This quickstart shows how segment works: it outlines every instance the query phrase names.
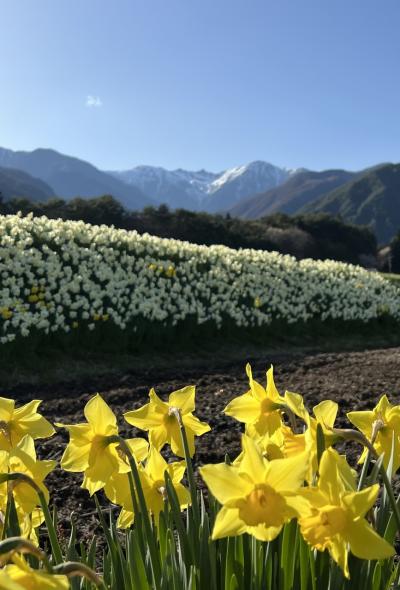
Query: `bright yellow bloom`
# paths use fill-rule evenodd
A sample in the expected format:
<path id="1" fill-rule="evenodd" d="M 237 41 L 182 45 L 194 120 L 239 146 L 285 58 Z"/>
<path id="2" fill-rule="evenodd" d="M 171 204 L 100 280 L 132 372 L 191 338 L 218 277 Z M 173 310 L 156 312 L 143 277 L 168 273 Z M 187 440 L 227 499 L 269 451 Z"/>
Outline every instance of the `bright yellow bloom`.
<path id="1" fill-rule="evenodd" d="M 91 495 L 103 487 L 114 473 L 130 471 L 129 464 L 119 451 L 117 443 L 109 444 L 108 437 L 118 435 L 118 430 L 116 416 L 99 394 L 89 400 L 84 409 L 84 414 L 88 422 L 72 425 L 57 425 L 64 427 L 69 431 L 70 439 L 61 460 L 61 467 L 67 471 L 76 472 L 84 472 L 83 488 L 87 489 Z M 148 443 L 143 438 L 128 439 L 126 442 L 138 460 L 144 459 L 148 451 Z"/>
<path id="2" fill-rule="evenodd" d="M 286 443 L 287 454 L 290 456 L 298 451 L 300 445 L 310 453 L 310 468 L 307 476 L 307 480 L 310 484 L 318 467 L 317 462 L 317 425 L 321 425 L 325 441 L 325 447 L 329 446 L 335 442 L 335 438 L 331 430 L 333 427 L 338 411 L 338 404 L 330 400 L 326 400 L 313 407 L 314 416 L 311 416 L 306 409 L 301 395 L 287 391 L 285 394 L 285 401 L 288 408 L 305 422 L 307 429 L 303 434 L 299 434 L 292 437 L 288 436 Z"/>
<path id="3" fill-rule="evenodd" d="M 253 379 L 251 368 L 247 363 L 246 370 L 249 380 L 250 390 L 244 394 L 233 399 L 224 409 L 224 413 L 246 424 L 246 432 L 251 436 L 257 437 L 267 434 L 271 435 L 282 426 L 282 422 L 281 411 L 284 400 L 279 394 L 274 382 L 273 373 L 273 366 L 267 372 L 267 384 L 265 388 Z"/>
<path id="4" fill-rule="evenodd" d="M 230 466 L 226 464 L 208 465 L 200 468 L 201 475 L 215 498 L 223 505 L 217 516 L 212 535 L 213 539 L 248 533 L 263 541 L 270 541 L 278 535 L 285 523 L 297 516 L 304 500 L 295 493 L 302 485 L 307 467 L 307 454 L 288 459 L 276 459 L 270 462 L 263 457 L 262 452 L 253 439 L 245 435 L 242 440 L 243 448 L 243 456 L 238 466 Z"/>
<path id="5" fill-rule="evenodd" d="M 305 506 L 298 521 L 303 538 L 313 547 L 320 551 L 328 550 L 331 556 L 342 569 L 346 577 L 349 578 L 348 559 L 349 550 L 356 556 L 362 559 L 377 560 L 389 558 L 395 553 L 393 547 L 377 534 L 364 517 L 369 510 L 374 504 L 379 491 L 378 483 L 359 492 L 350 490 L 342 478 L 345 471 L 337 453 L 332 449 L 328 449 L 323 453 L 319 467 L 320 476 L 317 487 L 304 488 L 300 493 L 308 502 Z"/>
<path id="6" fill-rule="evenodd" d="M 37 409 L 41 402 L 38 400 L 33 400 L 26 404 L 16 409 L 14 400 L 0 397 L 0 450 L 8 450 L 16 446 L 21 439 L 27 434 L 34 439 L 51 437 L 55 431 L 53 427 L 41 414 L 37 413 Z"/>
<path id="7" fill-rule="evenodd" d="M 394 406 L 390 403 L 386 395 L 383 395 L 374 409 L 370 411 L 354 411 L 347 414 L 348 419 L 371 441 L 374 429 L 376 429 L 377 434 L 374 443 L 374 448 L 379 455 L 384 454 L 384 464 L 387 468 L 391 456 L 392 448 L 392 442 L 394 439 L 393 468 L 393 472 L 396 472 L 400 465 L 400 405 Z M 363 462 L 367 453 L 367 449 L 365 448 L 359 462 Z"/>
<path id="8" fill-rule="evenodd" d="M 67 590 L 71 587 L 67 576 L 56 574 L 50 574 L 43 570 L 38 570 L 32 569 L 24 559 L 15 555 L 13 558 L 14 563 L 6 566 L 0 572 L 0 590 Z"/>
<path id="9" fill-rule="evenodd" d="M 149 395 L 150 402 L 137 410 L 131 411 L 124 414 L 125 420 L 132 425 L 149 432 L 149 438 L 150 444 L 159 450 L 168 442 L 171 446 L 173 453 L 184 458 L 184 452 L 178 420 L 176 414 L 179 410 L 187 436 L 190 455 L 193 456 L 195 450 L 194 439 L 210 430 L 209 425 L 201 421 L 191 413 L 195 410 L 195 386 L 188 386 L 170 394 L 168 402 L 163 402 L 151 388 Z"/>
<path id="10" fill-rule="evenodd" d="M 180 483 L 183 477 L 186 467 L 185 461 L 167 463 L 159 452 L 152 446 L 145 467 L 139 466 L 139 474 L 143 491 L 149 511 L 154 515 L 156 523 L 158 523 L 159 514 L 164 509 L 164 498 L 166 493 L 165 486 L 165 471 L 169 474 L 182 511 L 190 502 L 190 495 L 187 489 Z M 128 478 L 127 474 L 116 474 L 110 480 L 106 486 L 105 491 L 109 499 L 123 507 L 118 520 L 118 526 L 122 528 L 128 528 L 133 522 L 134 518 L 134 514 Z"/>

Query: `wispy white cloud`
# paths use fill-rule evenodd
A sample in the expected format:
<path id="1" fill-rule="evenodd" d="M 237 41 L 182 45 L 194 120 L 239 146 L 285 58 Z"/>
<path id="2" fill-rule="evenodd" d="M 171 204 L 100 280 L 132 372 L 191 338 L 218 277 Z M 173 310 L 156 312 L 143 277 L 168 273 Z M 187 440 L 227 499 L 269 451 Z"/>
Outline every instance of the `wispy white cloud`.
<path id="1" fill-rule="evenodd" d="M 88 95 L 86 99 L 86 106 L 89 107 L 101 107 L 103 104 L 99 96 Z"/>

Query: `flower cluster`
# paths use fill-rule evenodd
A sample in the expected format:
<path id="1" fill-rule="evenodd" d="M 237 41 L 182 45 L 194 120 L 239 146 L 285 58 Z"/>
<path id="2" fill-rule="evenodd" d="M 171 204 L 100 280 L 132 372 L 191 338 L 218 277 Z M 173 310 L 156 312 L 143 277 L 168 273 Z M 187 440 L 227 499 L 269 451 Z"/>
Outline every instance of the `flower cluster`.
<path id="1" fill-rule="evenodd" d="M 227 545 L 218 545 L 220 538 L 246 536 L 264 544 L 272 543 L 292 522 L 310 554 L 310 564 L 318 553 L 329 553 L 332 562 L 338 565 L 345 579 L 350 577 L 349 554 L 370 563 L 380 560 L 390 568 L 396 531 L 400 529 L 400 512 L 389 479 L 399 466 L 400 428 L 400 406 L 393 406 L 384 395 L 374 410 L 349 412 L 348 418 L 359 430 L 334 428 L 339 405 L 331 400 L 322 401 L 309 412 L 301 395 L 287 391 L 281 396 L 275 384 L 272 366 L 267 372 L 265 387 L 253 378 L 251 367 L 247 365 L 248 391 L 230 401 L 223 412 L 244 424 L 241 452 L 236 459 L 200 467 L 200 473 L 210 492 L 209 502 L 217 501 L 210 540 L 208 536 L 204 500 L 199 498 L 191 459 L 195 452 L 195 438 L 210 431 L 210 427 L 195 416 L 195 388 L 190 386 L 174 391 L 165 402 L 151 388 L 148 403 L 123 415 L 127 423 L 148 433 L 148 438 L 121 438 L 115 414 L 98 393 L 84 407 L 85 422 L 69 425 L 55 424 L 68 430 L 69 440 L 61 460 L 63 470 L 84 474 L 82 486 L 93 496 L 101 489 L 110 502 L 120 507 L 117 527 L 139 531 L 143 553 L 142 575 L 147 577 L 148 587 L 161 588 L 160 552 L 170 555 L 175 532 L 180 554 L 180 570 L 187 581 L 186 566 L 191 571 L 206 559 L 204 551 L 215 556 L 220 550 L 228 561 Z M 103 581 L 83 563 L 63 563 L 52 519 L 47 507 L 48 493 L 43 480 L 56 463 L 37 460 L 34 439 L 52 436 L 55 428 L 37 412 L 39 401 L 33 401 L 19 408 L 10 399 L 0 398 L 0 505 L 2 526 L 0 548 L 0 588 L 43 588 L 66 589 L 70 587 L 68 576 L 82 575 L 99 587 L 105 588 Z M 344 440 L 355 440 L 366 447 L 359 460 L 363 467 L 360 477 L 333 445 Z M 37 545 L 37 529 L 44 519 L 47 526 L 56 566 L 48 561 Z M 21 555 L 28 549 L 45 562 L 46 568 L 34 569 Z M 167 462 L 161 452 L 167 443 L 179 459 Z M 379 507 L 375 507 L 379 491 L 379 472 L 385 485 L 385 491 Z M 21 537 L 7 540 L 9 531 L 16 523 Z M 200 544 L 197 535 L 204 530 L 206 535 Z M 108 530 L 107 543 L 116 542 Z M 187 513 L 187 524 L 183 524 L 181 512 Z M 387 510 L 388 496 L 392 501 L 391 512 Z M 7 552 L 1 545 L 8 542 L 11 550 Z M 367 477 L 368 467 L 371 461 L 375 464 Z M 117 578 L 113 588 L 122 588 Z M 115 557 L 116 545 L 110 545 Z"/>
<path id="2" fill-rule="evenodd" d="M 206 247 L 102 226 L 91 226 L 86 223 L 17 216 L 0 216 L 0 343 L 8 343 L 21 336 L 26 338 L 35 331 L 46 334 L 54 332 L 68 332 L 84 327 L 93 331 L 99 323 L 108 322 L 123 330 L 137 330 L 139 325 L 155 322 L 166 327 L 178 325 L 188 319 L 200 324 L 210 322 L 220 328 L 226 322 L 239 327 L 254 327 L 267 325 L 274 320 L 282 320 L 288 323 L 318 319 L 360 320 L 366 322 L 385 314 L 400 319 L 399 291 L 394 286 L 376 274 L 348 264 L 329 261 L 298 260 L 272 252 L 249 250 L 234 250 L 221 246 Z"/>

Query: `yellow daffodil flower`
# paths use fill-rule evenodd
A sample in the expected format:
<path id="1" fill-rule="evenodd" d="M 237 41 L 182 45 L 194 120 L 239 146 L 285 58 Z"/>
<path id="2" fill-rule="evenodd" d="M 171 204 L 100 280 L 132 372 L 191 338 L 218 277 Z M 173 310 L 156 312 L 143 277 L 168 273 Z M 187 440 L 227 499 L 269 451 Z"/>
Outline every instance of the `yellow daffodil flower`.
<path id="1" fill-rule="evenodd" d="M 342 569 L 346 577 L 349 578 L 348 557 L 349 550 L 360 559 L 377 560 L 389 558 L 395 553 L 393 547 L 377 534 L 364 517 L 375 502 L 378 494 L 379 488 L 378 483 L 359 492 L 350 490 L 344 483 L 343 476 L 344 471 L 337 454 L 333 449 L 328 449 L 323 453 L 319 467 L 320 476 L 317 487 L 305 488 L 298 493 L 308 500 L 298 521 L 303 538 L 314 548 L 320 551 L 328 550 L 332 558 Z"/>
<path id="2" fill-rule="evenodd" d="M 270 541 L 278 535 L 284 524 L 299 514 L 299 510 L 304 501 L 295 494 L 304 481 L 308 458 L 307 454 L 288 459 L 276 459 L 270 462 L 263 457 L 262 452 L 253 439 L 245 435 L 242 440 L 243 456 L 238 467 L 225 464 L 209 465 L 200 468 L 201 475 L 215 498 L 223 505 L 217 516 L 212 535 L 213 539 L 248 533 L 263 541 Z"/>
<path id="3" fill-rule="evenodd" d="M 149 511 L 153 514 L 157 524 L 159 515 L 164 508 L 165 486 L 165 471 L 169 474 L 180 504 L 182 511 L 190 502 L 190 495 L 187 489 L 180 483 L 183 477 L 186 467 L 185 461 L 167 463 L 159 452 L 153 447 L 151 447 L 145 468 L 139 466 L 139 474 L 143 491 Z M 134 514 L 128 478 L 127 474 L 115 474 L 109 481 L 105 488 L 105 492 L 111 501 L 120 505 L 123 507 L 117 523 L 120 528 L 128 528 L 133 522 L 134 518 Z"/>
<path id="4" fill-rule="evenodd" d="M 53 427 L 37 410 L 41 402 L 38 400 L 33 400 L 19 408 L 15 408 L 15 400 L 0 397 L 0 449 L 5 450 L 9 450 L 18 444 L 18 443 L 26 434 L 30 435 L 33 439 L 51 437 L 55 431 Z"/>
<path id="5" fill-rule="evenodd" d="M 307 451 L 305 438 L 304 434 L 295 434 L 288 425 L 282 425 L 282 427 L 271 435 L 267 434 L 262 437 L 255 439 L 257 443 L 263 451 L 264 457 L 268 459 L 269 461 L 278 458 L 289 458 L 303 453 Z"/>
<path id="6" fill-rule="evenodd" d="M 137 410 L 131 411 L 124 414 L 125 420 L 132 425 L 149 432 L 149 438 L 150 444 L 159 450 L 168 442 L 171 446 L 173 453 L 184 458 L 184 452 L 178 420 L 176 415 L 178 410 L 185 428 L 188 441 L 190 456 L 193 456 L 195 450 L 194 439 L 210 430 L 209 425 L 201 421 L 191 413 L 195 410 L 195 386 L 189 386 L 169 394 L 168 402 L 163 402 L 152 388 L 149 394 L 150 402 Z"/>
<path id="7" fill-rule="evenodd" d="M 43 570 L 36 570 L 30 567 L 26 561 L 22 557 L 14 556 L 13 559 L 14 563 L 5 566 L 0 572 L 0 590 L 67 590 L 71 587 L 67 576 L 58 574 L 50 574 Z"/>
<path id="8" fill-rule="evenodd" d="M 317 424 L 321 425 L 325 441 L 325 447 L 329 446 L 335 442 L 335 437 L 331 430 L 333 427 L 338 411 L 338 404 L 330 400 L 325 400 L 312 408 L 314 416 L 310 415 L 304 405 L 303 399 L 301 395 L 287 391 L 285 394 L 285 403 L 290 410 L 304 421 L 307 427 L 304 433 L 291 436 L 288 435 L 285 442 L 288 456 L 292 456 L 298 452 L 301 447 L 310 452 L 310 468 L 307 477 L 307 481 L 311 483 L 318 467 L 317 462 Z"/>
<path id="9" fill-rule="evenodd" d="M 84 409 L 84 413 L 87 423 L 72 425 L 56 424 L 65 428 L 69 431 L 70 439 L 61 460 L 61 467 L 67 471 L 84 473 L 83 488 L 87 489 L 91 495 L 103 487 L 114 473 L 130 471 L 129 464 L 119 451 L 118 443 L 109 443 L 107 438 L 118 435 L 118 430 L 116 416 L 99 394 L 89 400 Z M 148 451 L 148 443 L 143 439 L 137 438 L 126 441 L 134 456 L 139 460 L 145 459 Z"/>
<path id="10" fill-rule="evenodd" d="M 392 453 L 392 445 L 394 440 L 393 465 L 393 472 L 396 472 L 400 465 L 400 405 L 394 406 L 390 403 L 386 395 L 383 395 L 374 409 L 370 411 L 352 411 L 347 414 L 348 419 L 365 435 L 368 440 L 372 441 L 373 432 L 375 432 L 374 448 L 379 455 L 384 454 L 383 460 L 385 467 L 387 467 Z M 367 449 L 365 449 L 359 461 L 361 463 L 363 462 L 367 453 Z"/>
<path id="11" fill-rule="evenodd" d="M 267 384 L 265 388 L 253 379 L 251 367 L 248 363 L 246 367 L 246 372 L 249 379 L 250 390 L 244 394 L 233 399 L 224 409 L 224 413 L 246 424 L 246 432 L 251 436 L 259 437 L 267 434 L 271 435 L 282 426 L 281 410 L 284 402 L 284 398 L 280 396 L 274 382 L 273 373 L 273 366 L 267 372 Z"/>

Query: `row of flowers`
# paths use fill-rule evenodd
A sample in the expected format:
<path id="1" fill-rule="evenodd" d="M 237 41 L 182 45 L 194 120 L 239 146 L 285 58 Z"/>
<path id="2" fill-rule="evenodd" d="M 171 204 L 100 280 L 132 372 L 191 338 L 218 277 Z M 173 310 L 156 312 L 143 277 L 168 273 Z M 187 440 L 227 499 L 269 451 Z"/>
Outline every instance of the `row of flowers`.
<path id="1" fill-rule="evenodd" d="M 272 542 L 288 522 L 295 521 L 306 545 L 318 552 L 327 551 L 340 568 L 345 578 L 350 578 L 349 552 L 363 560 L 388 560 L 394 556 L 393 539 L 386 525 L 392 518 L 400 525 L 399 507 L 393 497 L 392 517 L 387 513 L 382 536 L 375 530 L 378 520 L 372 512 L 380 489 L 378 483 L 367 479 L 368 464 L 374 459 L 387 480 L 400 466 L 400 406 L 393 406 L 384 395 L 374 410 L 349 412 L 348 419 L 359 430 L 343 430 L 333 427 L 339 406 L 329 399 L 320 403 L 309 413 L 300 394 L 287 392 L 282 396 L 275 386 L 272 367 L 267 373 L 266 388 L 253 379 L 251 369 L 248 365 L 249 390 L 229 403 L 223 412 L 245 424 L 241 453 L 235 460 L 201 467 L 200 474 L 219 505 L 212 532 L 212 543 L 225 537 L 236 537 L 246 534 L 262 542 Z M 184 511 L 191 505 L 195 519 L 200 517 L 191 456 L 195 453 L 195 438 L 208 432 L 211 428 L 195 416 L 195 388 L 190 386 L 173 392 L 165 402 L 151 389 L 148 404 L 123 416 L 129 424 L 148 432 L 148 440 L 141 438 L 123 439 L 119 434 L 116 416 L 100 395 L 94 396 L 84 407 L 85 422 L 71 425 L 56 424 L 56 428 L 67 428 L 70 438 L 61 460 L 61 466 L 64 470 L 83 473 L 83 486 L 92 496 L 102 489 L 110 502 L 121 507 L 117 525 L 122 528 L 130 528 L 140 514 L 140 523 L 148 526 L 148 543 L 154 543 L 152 530 L 158 531 L 169 500 L 168 486 L 172 487 L 177 510 Z M 11 492 L 22 536 L 37 544 L 37 528 L 43 520 L 49 495 L 43 480 L 56 463 L 36 458 L 34 439 L 52 436 L 54 428 L 38 411 L 38 400 L 16 409 L 13 400 L 1 398 L 0 471 L 3 483 L 0 487 L 0 506 L 4 539 Z M 36 587 L 22 581 L 38 575 L 41 580 L 40 588 L 69 588 L 67 576 L 32 569 L 17 552 L 10 552 L 3 561 L 12 560 L 0 573 L 0 588 L 3 575 L 20 583 L 15 589 Z M 350 439 L 360 442 L 366 447 L 359 460 L 365 467 L 358 482 L 356 474 L 345 457 L 332 448 L 337 442 Z M 167 462 L 160 452 L 168 443 L 175 455 L 184 459 Z M 149 583 L 158 588 L 155 545 Z M 188 488 L 182 483 L 187 469 Z M 7 487 L 6 479 L 14 485 Z"/>
<path id="2" fill-rule="evenodd" d="M 0 342 L 4 344 L 20 336 L 27 337 L 35 330 L 47 334 L 54 332 L 68 332 L 84 326 L 92 330 L 101 322 L 110 322 L 122 329 L 135 330 L 139 322 L 156 322 L 166 326 L 175 326 L 189 318 L 199 324 L 210 322 L 219 327 L 228 321 L 239 327 L 265 326 L 274 320 L 283 320 L 288 323 L 318 319 L 360 320 L 365 322 L 383 315 L 400 318 L 399 294 L 396 288 L 377 274 L 352 265 L 330 261 L 297 260 L 277 253 L 252 250 L 234 250 L 221 246 L 206 247 L 102 226 L 92 226 L 86 223 L 17 216 L 0 216 Z"/>

